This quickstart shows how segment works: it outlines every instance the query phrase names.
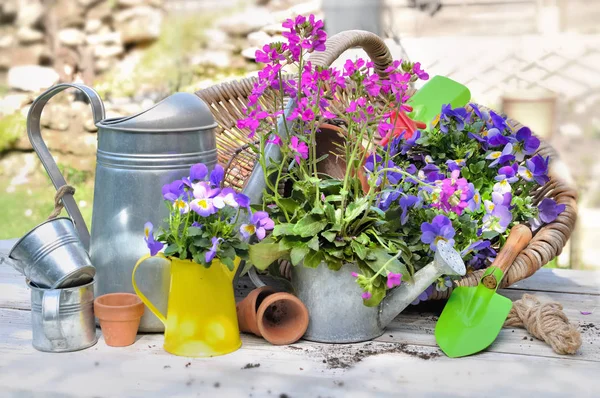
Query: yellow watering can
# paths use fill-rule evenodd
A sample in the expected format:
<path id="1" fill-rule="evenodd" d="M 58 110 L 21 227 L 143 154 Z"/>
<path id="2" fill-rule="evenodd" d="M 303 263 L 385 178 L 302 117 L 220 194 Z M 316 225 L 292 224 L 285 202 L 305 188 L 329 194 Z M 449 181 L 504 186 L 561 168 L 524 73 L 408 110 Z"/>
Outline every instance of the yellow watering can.
<path id="1" fill-rule="evenodd" d="M 235 267 L 231 272 L 225 265 L 215 259 L 208 269 L 203 266 L 190 260 L 182 260 L 178 258 L 166 257 L 160 253 L 157 255 L 170 261 L 171 278 L 167 311 L 167 316 L 163 315 L 147 298 L 139 289 L 136 283 L 135 276 L 138 266 L 152 256 L 146 255 L 139 259 L 132 272 L 132 284 L 137 295 L 165 326 L 164 350 L 178 356 L 197 357 L 210 357 L 230 353 L 240 348 L 242 344 L 237 319 L 235 300 L 232 281 L 240 261 L 239 257 L 234 261 Z"/>

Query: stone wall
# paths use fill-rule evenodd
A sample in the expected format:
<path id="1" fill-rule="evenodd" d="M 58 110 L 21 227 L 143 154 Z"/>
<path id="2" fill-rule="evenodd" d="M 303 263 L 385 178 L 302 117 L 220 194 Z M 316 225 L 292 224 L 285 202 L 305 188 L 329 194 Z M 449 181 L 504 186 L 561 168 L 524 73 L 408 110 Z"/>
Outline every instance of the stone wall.
<path id="1" fill-rule="evenodd" d="M 109 70 L 126 52 L 139 45 L 154 41 L 159 37 L 163 17 L 162 0 L 3 0 L 0 4 L 0 83 L 4 78 L 9 88 L 35 92 L 48 87 L 60 80 L 64 82 L 79 81 L 92 84 L 95 76 Z"/>

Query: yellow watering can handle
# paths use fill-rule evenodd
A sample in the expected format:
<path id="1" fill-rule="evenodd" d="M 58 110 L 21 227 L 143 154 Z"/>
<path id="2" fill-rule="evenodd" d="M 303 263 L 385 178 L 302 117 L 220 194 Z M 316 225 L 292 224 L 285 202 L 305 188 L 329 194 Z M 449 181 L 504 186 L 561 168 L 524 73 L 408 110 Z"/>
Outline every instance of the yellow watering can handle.
<path id="1" fill-rule="evenodd" d="M 149 254 L 146 254 L 138 260 L 134 267 L 132 274 L 132 284 L 135 292 L 140 298 L 143 302 L 158 319 L 166 326 L 166 318 L 149 300 L 139 289 L 136 282 L 135 278 L 135 274 L 138 268 L 143 262 L 149 258 L 154 257 Z M 168 261 L 169 261 L 167 257 L 165 257 L 161 252 L 156 255 L 163 258 Z"/>

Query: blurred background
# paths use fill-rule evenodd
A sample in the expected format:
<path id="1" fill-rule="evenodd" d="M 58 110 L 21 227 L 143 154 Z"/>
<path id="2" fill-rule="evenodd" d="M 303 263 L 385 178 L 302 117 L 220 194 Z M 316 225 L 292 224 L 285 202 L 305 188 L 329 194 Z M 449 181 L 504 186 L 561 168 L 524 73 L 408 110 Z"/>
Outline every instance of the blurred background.
<path id="1" fill-rule="evenodd" d="M 314 14 L 323 19 L 329 35 L 348 29 L 365 29 L 384 37 L 396 59 L 418 60 L 431 75 L 445 75 L 469 87 L 474 101 L 492 107 L 527 125 L 552 143 L 566 165 L 562 173 L 571 177 L 579 190 L 579 218 L 576 230 L 563 254 L 548 266 L 578 269 L 600 269 L 600 178 L 600 62 L 600 0 L 149 0 L 0 0 L 0 239 L 18 238 L 49 215 L 53 207 L 54 190 L 26 136 L 25 120 L 30 104 L 40 92 L 58 82 L 80 82 L 94 87 L 104 99 L 108 118 L 136 114 L 176 91 L 192 92 L 222 82 L 254 74 L 260 67 L 253 61 L 256 48 L 281 39 L 281 21 L 299 14 Z M 86 104 L 64 93 L 47 104 L 42 119 L 44 138 L 69 183 L 77 188 L 76 198 L 89 226 L 92 209 L 96 138 L 91 112 Z M 339 61 L 365 55 L 359 50 L 348 51 Z"/>

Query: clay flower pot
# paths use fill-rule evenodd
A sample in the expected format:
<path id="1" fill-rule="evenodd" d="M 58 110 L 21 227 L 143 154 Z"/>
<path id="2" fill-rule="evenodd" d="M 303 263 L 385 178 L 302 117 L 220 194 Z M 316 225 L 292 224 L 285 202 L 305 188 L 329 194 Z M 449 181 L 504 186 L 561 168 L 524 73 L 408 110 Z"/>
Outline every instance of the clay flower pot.
<path id="1" fill-rule="evenodd" d="M 343 180 L 346 172 L 346 162 L 344 149 L 345 143 L 345 137 L 346 133 L 344 129 L 334 125 L 324 123 L 319 126 L 319 131 L 316 135 L 316 157 L 319 158 L 324 155 L 329 154 L 327 158 L 318 163 L 317 167 L 318 173 L 323 173 L 339 180 Z M 364 192 L 367 193 L 369 189 L 368 179 L 362 166 L 357 170 L 357 174 Z"/>
<path id="2" fill-rule="evenodd" d="M 137 333 L 141 318 L 144 312 L 144 304 L 137 295 L 128 293 L 113 293 L 101 296 L 95 299 L 94 304 L 94 311 L 95 315 L 99 320 L 103 336 L 107 345 L 117 347 L 127 346 L 134 343 Z"/>
<path id="3" fill-rule="evenodd" d="M 266 286 L 254 290 L 243 300 L 237 304 L 238 321 L 241 332 L 249 332 L 263 338 L 272 344 L 277 345 L 291 344 L 299 340 L 304 334 L 308 326 L 309 316 L 306 307 L 298 298 L 291 294 L 282 292 L 277 293 L 273 288 Z"/>

